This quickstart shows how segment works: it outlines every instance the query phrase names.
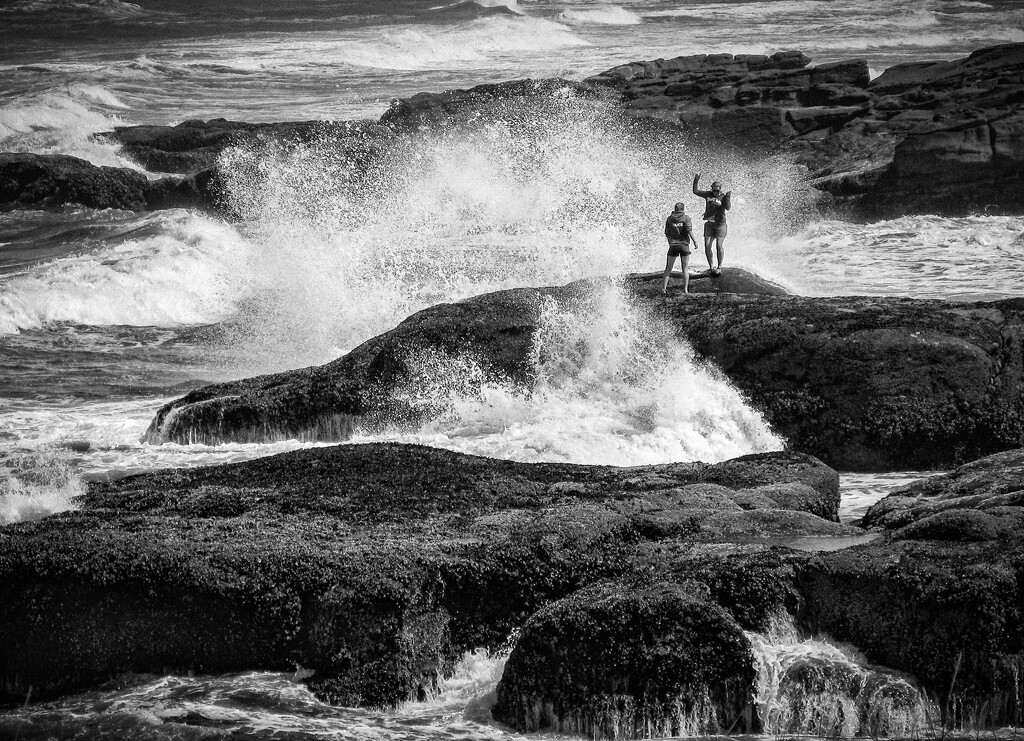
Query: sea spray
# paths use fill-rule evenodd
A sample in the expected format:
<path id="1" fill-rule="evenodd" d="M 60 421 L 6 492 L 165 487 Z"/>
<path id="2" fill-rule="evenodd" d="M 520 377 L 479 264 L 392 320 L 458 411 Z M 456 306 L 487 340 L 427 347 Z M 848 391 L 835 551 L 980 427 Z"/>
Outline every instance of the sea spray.
<path id="1" fill-rule="evenodd" d="M 354 441 L 389 440 L 427 444 L 481 455 L 527 461 L 559 461 L 596 464 L 635 465 L 673 461 L 719 461 L 747 453 L 780 449 L 782 442 L 722 374 L 696 360 L 691 349 L 670 328 L 632 305 L 616 282 L 601 282 L 589 298 L 569 307 L 550 301 L 544 306 L 532 345 L 533 386 L 525 391 L 498 378 L 484 378 L 478 364 L 465 355 L 442 360 L 433 355 L 400 393 L 410 397 L 419 394 L 419 401 L 435 418 L 414 429 L 355 437 Z"/>
<path id="2" fill-rule="evenodd" d="M 812 638 L 801 636 L 789 615 L 775 617 L 767 632 L 747 634 L 752 645 L 757 673 L 755 684 L 754 702 L 764 732 L 776 735 L 796 734 L 820 737 L 850 737 L 867 734 L 872 738 L 916 738 L 928 730 L 929 722 L 939 718 L 938 710 L 908 678 L 892 671 L 870 666 L 855 649 L 820 638 Z"/>
<path id="3" fill-rule="evenodd" d="M 0 525 L 36 520 L 48 515 L 77 508 L 76 498 L 84 493 L 84 486 L 80 477 L 74 472 L 65 451 L 46 449 L 38 449 L 9 457 L 0 458 Z"/>
<path id="4" fill-rule="evenodd" d="M 361 139 L 324 137 L 306 144 L 274 143 L 228 149 L 221 158 L 230 208 L 243 219 L 245 235 L 256 245 L 250 265 L 254 288 L 233 326 L 239 346 L 258 348 L 262 357 L 292 358 L 293 364 L 323 362 L 392 327 L 406 316 L 430 305 L 509 287 L 560 285 L 579 278 L 661 268 L 664 263 L 663 221 L 672 203 L 684 199 L 695 213 L 704 205 L 689 191 L 694 171 L 711 178 L 727 174 L 734 197 L 727 265 L 771 262 L 764 242 L 805 217 L 807 194 L 793 187 L 795 173 L 787 163 L 773 160 L 770 167 L 718 156 L 681 136 L 665 137 L 646 124 L 627 121 L 600 100 L 580 99 L 567 88 L 559 94 L 533 99 L 494 102 L 464 126 L 438 127 Z"/>

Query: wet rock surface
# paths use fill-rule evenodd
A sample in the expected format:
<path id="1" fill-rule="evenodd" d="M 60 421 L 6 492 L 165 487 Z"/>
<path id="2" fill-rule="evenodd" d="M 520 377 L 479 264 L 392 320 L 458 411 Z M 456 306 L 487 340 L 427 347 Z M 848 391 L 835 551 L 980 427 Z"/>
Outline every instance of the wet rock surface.
<path id="1" fill-rule="evenodd" d="M 838 468 L 848 470 L 900 470 L 942 467 L 1024 444 L 1024 358 L 1024 304 L 1020 299 L 972 303 L 869 297 L 806 298 L 725 294 L 700 298 L 675 296 L 666 301 L 653 297 L 653 312 L 666 317 L 703 357 L 716 362 L 793 448 L 817 455 Z"/>
<path id="2" fill-rule="evenodd" d="M 977 51 L 956 61 L 895 65 L 871 81 L 866 60 L 853 60 L 816 66 L 801 52 L 782 52 L 771 56 L 714 54 L 626 64 L 586 80 L 616 91 L 626 112 L 678 124 L 687 130 L 749 153 L 784 148 L 807 167 L 812 185 L 830 196 L 826 206 L 857 217 L 890 218 L 908 214 L 1022 213 L 1024 203 L 1024 44 L 1006 44 Z"/>
<path id="3" fill-rule="evenodd" d="M 214 212 L 221 210 L 222 186 L 216 169 L 206 169 L 181 178 L 171 177 L 151 180 L 140 172 L 127 168 L 99 166 L 78 158 L 64 155 L 44 155 L 13 153 L 0 153 L 0 208 L 57 208 L 70 205 L 79 205 L 91 208 L 143 211 L 170 208 L 193 208 Z"/>
<path id="4" fill-rule="evenodd" d="M 694 295 L 661 295 L 657 277 L 635 276 L 625 279 L 626 290 L 657 320 L 689 342 L 701 357 L 718 365 L 791 447 L 846 470 L 901 470 L 939 467 L 1024 445 L 1024 304 L 1018 299 L 981 303 L 866 297 L 812 298 L 778 295 L 779 288 L 738 270 L 726 270 L 722 277 L 694 280 Z M 574 311 L 587 312 L 594 283 L 578 282 L 564 287 L 505 291 L 427 309 L 327 365 L 200 388 L 160 409 L 145 436 L 149 442 L 204 442 L 288 439 L 342 441 L 356 429 L 371 430 L 414 425 L 444 412 L 444 402 L 410 404 L 408 389 L 417 385 L 420 370 L 470 358 L 484 373 L 463 383 L 468 394 L 483 377 L 526 391 L 532 384 L 531 346 L 546 301 Z M 759 293 L 712 293 L 717 285 Z"/>
<path id="5" fill-rule="evenodd" d="M 882 538 L 867 545 L 812 557 L 800 570 L 799 588 L 805 599 L 801 615 L 803 627 L 855 644 L 870 661 L 913 674 L 933 692 L 942 718 L 949 727 L 976 728 L 1016 725 L 1024 715 L 1019 699 L 1024 630 L 1019 609 L 1024 568 L 1023 500 L 1024 482 L 1024 450 L 1017 449 L 975 461 L 949 473 L 927 478 L 898 489 L 870 509 L 864 522 L 881 531 Z"/>
<path id="6" fill-rule="evenodd" d="M 254 123 L 231 121 L 224 119 L 188 120 L 173 126 L 140 126 L 118 127 L 102 136 L 106 140 L 120 145 L 122 154 L 152 172 L 187 174 L 214 167 L 223 149 L 233 146 L 247 146 L 269 141 L 297 143 L 307 143 L 326 138 L 343 140 L 363 133 L 372 126 L 367 122 L 304 121 L 276 123 Z"/>
<path id="7" fill-rule="evenodd" d="M 732 634 L 792 600 L 792 559 L 717 533 L 709 534 L 680 513 L 758 517 L 757 528 L 774 532 L 766 516 L 783 505 L 768 497 L 755 502 L 749 490 L 792 487 L 816 493 L 805 500 L 829 520 L 802 510 L 777 510 L 806 516 L 803 529 L 828 533 L 853 531 L 835 524 L 839 480 L 834 472 L 808 456 L 780 453 L 747 456 L 715 465 L 695 463 L 623 468 L 499 461 L 417 446 L 376 444 L 312 449 L 226 466 L 148 474 L 91 486 L 79 511 L 0 529 L 0 682 L 5 700 L 22 703 L 29 685 L 38 698 L 101 682 L 122 672 L 223 672 L 257 668 L 287 670 L 296 662 L 317 672 L 309 683 L 319 695 L 339 704 L 377 706 L 425 696 L 462 651 L 479 646 L 496 647 L 535 610 L 580 588 L 609 579 L 629 578 L 639 585 L 684 580 Z M 776 584 L 774 589 L 751 590 L 752 583 Z"/>
<path id="8" fill-rule="evenodd" d="M 507 664 L 498 689 L 494 717 L 518 729 L 532 732 L 544 730 L 603 738 L 632 738 L 705 735 L 750 728 L 749 689 L 755 676 L 750 642 L 729 613 L 711 601 L 701 589 L 663 582 L 646 585 L 611 583 L 587 588 L 543 608 L 528 619 Z"/>

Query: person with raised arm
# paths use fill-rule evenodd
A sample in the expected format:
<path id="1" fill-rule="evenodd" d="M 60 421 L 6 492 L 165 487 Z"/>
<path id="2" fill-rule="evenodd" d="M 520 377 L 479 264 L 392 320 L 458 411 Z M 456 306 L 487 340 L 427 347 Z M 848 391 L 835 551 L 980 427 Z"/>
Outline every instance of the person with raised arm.
<path id="1" fill-rule="evenodd" d="M 727 224 L 726 213 L 731 207 L 731 191 L 722 194 L 722 184 L 718 181 L 713 182 L 710 190 L 699 190 L 699 183 L 700 175 L 696 174 L 693 181 L 693 193 L 705 199 L 705 210 L 703 216 L 705 222 L 704 231 L 705 252 L 711 274 L 720 276 L 722 263 L 724 259 L 724 241 L 727 234 Z M 717 269 L 713 262 L 717 252 Z"/>
<path id="2" fill-rule="evenodd" d="M 666 294 L 671 272 L 677 256 L 680 260 L 683 277 L 683 292 L 688 293 L 689 276 L 688 269 L 688 263 L 691 252 L 690 243 L 696 248 L 697 244 L 692 232 L 692 223 L 690 218 L 685 212 L 685 204 L 680 202 L 675 204 L 673 212 L 667 218 L 664 232 L 668 242 L 668 249 L 663 284 L 662 293 Z"/>

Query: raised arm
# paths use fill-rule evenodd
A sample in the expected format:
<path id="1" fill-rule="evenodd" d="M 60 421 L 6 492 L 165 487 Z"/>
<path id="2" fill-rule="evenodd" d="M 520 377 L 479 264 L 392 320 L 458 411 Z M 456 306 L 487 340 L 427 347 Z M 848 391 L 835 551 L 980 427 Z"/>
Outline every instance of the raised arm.
<path id="1" fill-rule="evenodd" d="M 727 210 L 731 209 L 731 190 L 723 196 L 722 203 L 723 209 Z"/>
<path id="2" fill-rule="evenodd" d="M 696 174 L 693 181 L 693 193 L 698 196 L 705 198 L 711 196 L 711 192 L 698 189 L 698 185 L 700 177 L 700 175 Z"/>

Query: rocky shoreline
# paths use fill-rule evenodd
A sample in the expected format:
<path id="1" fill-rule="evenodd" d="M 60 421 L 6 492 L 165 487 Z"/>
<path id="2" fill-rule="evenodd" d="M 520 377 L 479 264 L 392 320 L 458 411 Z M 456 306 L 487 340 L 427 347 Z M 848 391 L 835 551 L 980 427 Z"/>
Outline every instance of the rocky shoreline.
<path id="1" fill-rule="evenodd" d="M 327 139 L 351 168 L 368 170 L 395 137 L 424 126 L 478 126 L 482 120 L 507 114 L 509 105 L 569 95 L 611 107 L 640 125 L 655 127 L 658 135 L 707 142 L 754 159 L 782 155 L 805 167 L 807 180 L 819 194 L 819 209 L 851 218 L 878 219 L 923 213 L 943 215 L 1024 214 L 1024 44 L 1007 44 L 976 51 L 964 60 L 892 66 L 873 81 L 863 59 L 816 66 L 801 52 L 781 52 L 774 55 L 702 55 L 625 64 L 578 82 L 556 79 L 512 81 L 438 93 L 423 93 L 395 102 L 379 121 L 256 124 L 223 120 L 187 121 L 175 126 L 121 127 L 101 136 L 120 145 L 122 153 L 152 172 L 181 174 L 150 181 L 131 169 L 99 167 L 72 157 L 0 153 L 0 208 L 51 208 L 69 204 L 135 210 L 183 207 L 231 213 L 222 197 L 224 179 L 216 160 L 226 148 L 268 141 L 291 144 Z"/>
<path id="2" fill-rule="evenodd" d="M 695 275 L 689 296 L 661 295 L 659 274 L 497 292 L 425 309 L 327 365 L 201 387 L 158 410 L 145 438 L 150 444 L 295 439 L 336 443 L 360 431 L 412 428 L 445 412 L 444 400 L 416 397 L 424 367 L 470 395 L 484 379 L 527 394 L 535 383 L 534 340 L 546 309 L 588 313 L 600 291 L 617 290 L 666 336 L 678 336 L 726 377 L 786 440 L 789 449 L 718 462 L 622 467 L 502 461 L 420 446 L 382 443 L 317 447 L 231 465 L 161 471 L 90 485 L 77 510 L 0 528 L 0 705 L 61 696 L 130 673 L 297 671 L 318 697 L 337 704 L 383 708 L 432 696 L 464 650 L 498 648 L 516 635 L 489 717 L 522 732 L 547 730 L 610 738 L 765 732 L 767 722 L 757 711 L 754 635 L 784 618 L 806 635 L 820 633 L 853 644 L 873 666 L 867 680 L 846 681 L 835 666 L 793 668 L 791 707 L 842 681 L 856 698 L 854 717 L 826 718 L 813 731 L 826 737 L 851 727 L 873 735 L 908 736 L 907 726 L 886 726 L 876 708 L 907 714 L 924 695 L 937 726 L 974 731 L 1024 723 L 1024 530 L 1024 298 L 987 302 L 794 296 L 745 270 L 727 269 L 721 276 Z M 216 159 L 226 148 L 256 141 L 309 141 L 329 135 L 359 167 L 369 167 L 390 138 L 423 126 L 463 125 L 516 99 L 565 93 L 616 106 L 640 123 L 742 149 L 753 157 L 789 155 L 804 163 L 825 207 L 866 219 L 909 213 L 1024 212 L 1024 43 L 979 51 L 963 61 L 894 67 L 872 81 L 862 61 L 812 67 L 803 55 L 689 57 L 621 66 L 581 82 L 518 81 L 399 100 L 379 122 L 248 124 L 220 120 L 122 129 L 108 135 L 147 169 L 183 175 L 152 180 L 133 170 L 97 167 L 74 158 L 0 153 L 0 206 L 152 209 L 176 206 L 223 209 Z M 839 522 L 839 469 L 879 471 L 959 465 L 958 469 L 902 487 L 869 509 L 861 527 Z M 464 360 L 480 374 L 446 373 Z"/>
<path id="3" fill-rule="evenodd" d="M 411 445 L 367 444 L 310 449 L 238 464 L 152 473 L 90 486 L 80 510 L 0 529 L 0 687 L 7 703 L 54 696 L 131 672 L 221 672 L 302 667 L 314 692 L 333 703 L 376 707 L 429 697 L 464 649 L 500 646 L 514 629 L 523 626 L 497 690 L 492 717 L 521 731 L 551 730 L 603 737 L 763 731 L 764 723 L 753 706 L 755 670 L 750 634 L 786 614 L 809 634 L 821 631 L 858 647 L 870 662 L 912 675 L 878 674 L 864 691 L 888 693 L 890 710 L 916 702 L 915 680 L 950 728 L 983 728 L 1020 723 L 1021 581 L 1024 570 L 1022 449 L 981 460 L 947 475 L 909 485 L 876 505 L 865 519 L 875 530 L 856 547 L 805 553 L 780 544 L 803 536 L 846 541 L 865 530 L 837 523 L 838 481 L 835 472 L 809 456 L 790 453 L 754 454 L 715 465 L 696 463 L 623 468 L 500 461 Z M 807 694 L 822 691 L 814 672 L 789 678 Z M 880 729 L 866 714 L 855 727 Z"/>
<path id="4" fill-rule="evenodd" d="M 794 296 L 740 269 L 727 269 L 721 277 L 695 277 L 691 296 L 660 294 L 660 277 L 630 276 L 620 283 L 632 301 L 695 349 L 702 360 L 718 367 L 794 450 L 811 454 L 842 470 L 885 471 L 947 467 L 1024 444 L 1024 299 L 969 303 L 908 299 L 856 297 L 810 298 Z M 346 440 L 357 428 L 366 433 L 415 427 L 446 412 L 443 397 L 429 404 L 406 390 L 423 385 L 424 362 L 435 376 L 440 368 L 470 362 L 482 372 L 467 378 L 443 371 L 455 393 L 474 394 L 482 383 L 497 383 L 527 394 L 533 385 L 532 346 L 546 305 L 587 316 L 602 281 L 580 281 L 566 286 L 502 291 L 425 309 L 327 365 L 205 386 L 160 408 L 143 439 L 150 443 L 268 442 L 287 439 L 334 442 Z"/>

